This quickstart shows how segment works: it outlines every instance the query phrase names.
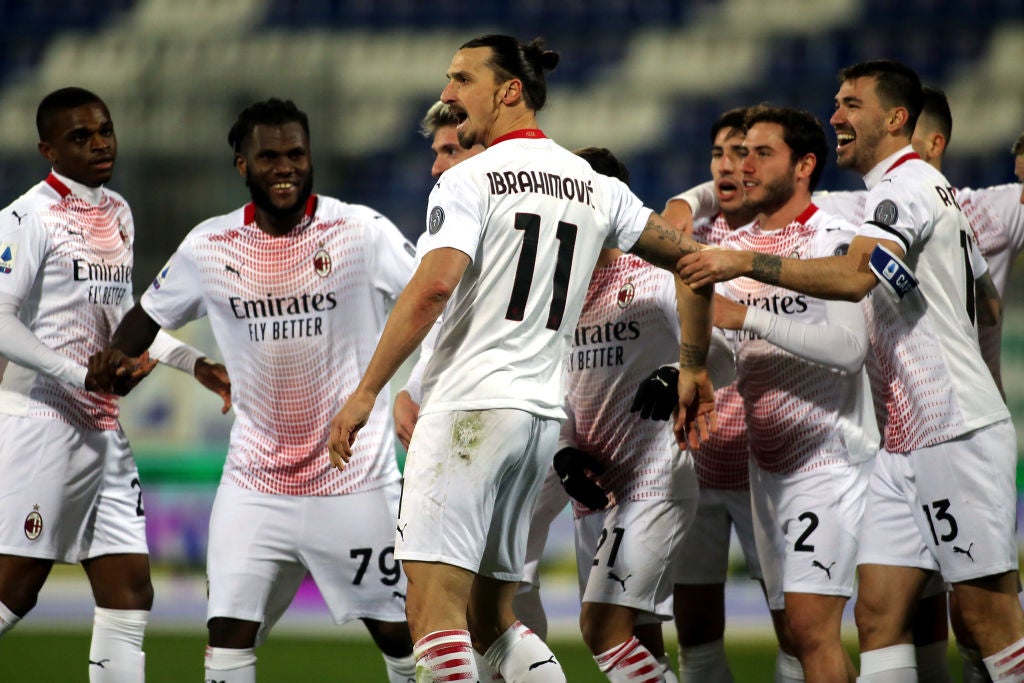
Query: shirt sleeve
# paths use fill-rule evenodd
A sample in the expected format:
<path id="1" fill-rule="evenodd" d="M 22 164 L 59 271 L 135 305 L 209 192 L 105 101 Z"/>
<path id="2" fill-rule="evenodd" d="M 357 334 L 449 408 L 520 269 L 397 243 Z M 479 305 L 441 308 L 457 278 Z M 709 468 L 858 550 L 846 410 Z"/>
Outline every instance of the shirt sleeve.
<path id="1" fill-rule="evenodd" d="M 595 173 L 595 178 L 604 185 L 610 200 L 610 214 L 612 231 L 605 243 L 605 247 L 630 251 L 639 239 L 654 210 L 644 206 L 642 201 L 623 183 L 619 179 Z"/>
<path id="2" fill-rule="evenodd" d="M 917 189 L 912 183 L 881 182 L 867 193 L 863 222 L 857 230 L 858 234 L 869 238 L 889 240 L 900 244 L 905 254 L 909 254 L 912 246 L 928 238 L 934 226 L 928 213 L 926 202 L 917 193 Z"/>
<path id="3" fill-rule="evenodd" d="M 573 408 L 567 398 L 562 406 L 568 418 L 561 425 L 558 443 L 556 449 L 556 453 L 565 448 L 578 448 L 578 442 L 575 428 L 576 422 Z"/>
<path id="4" fill-rule="evenodd" d="M 45 345 L 18 317 L 21 300 L 10 295 L 0 293 L 0 355 L 21 366 L 55 378 L 66 384 L 84 390 L 87 368 Z"/>
<path id="5" fill-rule="evenodd" d="M 822 325 L 798 323 L 787 317 L 779 316 L 755 307 L 748 307 L 742 328 L 793 354 L 810 361 L 848 373 L 855 373 L 862 367 L 868 344 L 868 335 L 860 303 L 837 301 L 826 301 L 827 324 Z"/>
<path id="6" fill-rule="evenodd" d="M 462 174 L 455 167 L 444 174 L 430 193 L 426 221 L 426 232 L 418 242 L 418 257 L 422 258 L 427 252 L 440 248 L 454 248 L 464 253 L 472 260 L 476 259 L 483 228 L 484 209 L 482 192 Z"/>
<path id="7" fill-rule="evenodd" d="M 407 240 L 393 223 L 383 215 L 374 213 L 370 223 L 371 238 L 369 242 L 373 251 L 371 258 L 374 268 L 374 287 L 392 299 L 396 299 L 408 282 L 414 269 L 416 250 L 413 244 Z"/>
<path id="8" fill-rule="evenodd" d="M 718 213 L 720 206 L 714 188 L 714 181 L 709 181 L 693 187 L 668 199 L 668 202 L 677 200 L 686 202 L 690 206 L 694 221 L 701 220 L 709 220 Z"/>
<path id="9" fill-rule="evenodd" d="M 206 315 L 206 306 L 201 287 L 201 281 L 186 239 L 159 273 L 141 299 L 140 303 L 149 316 L 163 328 L 176 329 L 189 322 Z"/>
<path id="10" fill-rule="evenodd" d="M 865 189 L 855 191 L 821 191 L 813 193 L 812 202 L 826 212 L 842 218 L 853 223 L 861 223 L 864 219 L 865 204 L 868 193 Z"/>
<path id="11" fill-rule="evenodd" d="M 196 363 L 204 356 L 200 351 L 161 330 L 157 335 L 149 349 L 151 356 L 162 363 L 194 376 Z"/>

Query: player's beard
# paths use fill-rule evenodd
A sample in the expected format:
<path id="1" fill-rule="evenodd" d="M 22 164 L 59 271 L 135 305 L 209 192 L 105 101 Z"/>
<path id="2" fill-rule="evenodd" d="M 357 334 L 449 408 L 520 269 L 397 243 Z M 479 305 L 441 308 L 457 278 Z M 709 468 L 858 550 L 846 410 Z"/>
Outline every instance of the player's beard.
<path id="1" fill-rule="evenodd" d="M 246 181 L 253 203 L 266 214 L 277 218 L 286 217 L 305 207 L 307 201 L 312 193 L 313 181 L 313 169 L 311 165 L 299 190 L 296 201 L 288 207 L 279 207 L 272 202 L 268 193 L 247 171 Z"/>
<path id="2" fill-rule="evenodd" d="M 756 200 L 744 199 L 743 207 L 758 214 L 772 214 L 787 203 L 795 192 L 796 186 L 795 180 L 790 172 L 772 183 L 762 183 L 763 198 Z"/>

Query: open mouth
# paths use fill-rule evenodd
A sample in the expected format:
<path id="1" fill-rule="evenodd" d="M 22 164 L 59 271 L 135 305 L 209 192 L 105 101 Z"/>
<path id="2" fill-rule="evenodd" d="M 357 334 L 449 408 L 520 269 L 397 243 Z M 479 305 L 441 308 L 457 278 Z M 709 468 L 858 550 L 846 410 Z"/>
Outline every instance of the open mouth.
<path id="1" fill-rule="evenodd" d="M 853 132 L 841 131 L 843 132 L 837 131 L 836 135 L 837 139 L 837 150 L 843 149 L 846 146 L 853 142 L 857 138 Z"/>
<path id="2" fill-rule="evenodd" d="M 734 181 L 730 179 L 720 179 L 716 186 L 717 193 L 720 200 L 728 200 L 734 198 L 740 191 L 739 185 Z"/>

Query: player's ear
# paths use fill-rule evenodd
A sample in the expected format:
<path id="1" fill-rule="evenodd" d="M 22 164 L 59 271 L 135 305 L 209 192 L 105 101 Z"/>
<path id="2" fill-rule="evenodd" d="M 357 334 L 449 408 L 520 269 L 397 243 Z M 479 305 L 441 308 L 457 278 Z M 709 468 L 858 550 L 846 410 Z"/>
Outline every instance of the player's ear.
<path id="1" fill-rule="evenodd" d="M 38 142 L 37 147 L 41 155 L 52 165 L 56 162 L 56 154 L 51 144 L 42 140 Z"/>
<path id="2" fill-rule="evenodd" d="M 247 164 L 244 155 L 236 152 L 234 159 L 234 164 L 239 173 L 243 178 L 246 177 L 247 171 Z"/>
<path id="3" fill-rule="evenodd" d="M 504 104 L 509 105 L 514 105 L 522 98 L 522 84 L 520 80 L 515 77 L 507 82 L 504 86 L 501 99 Z"/>

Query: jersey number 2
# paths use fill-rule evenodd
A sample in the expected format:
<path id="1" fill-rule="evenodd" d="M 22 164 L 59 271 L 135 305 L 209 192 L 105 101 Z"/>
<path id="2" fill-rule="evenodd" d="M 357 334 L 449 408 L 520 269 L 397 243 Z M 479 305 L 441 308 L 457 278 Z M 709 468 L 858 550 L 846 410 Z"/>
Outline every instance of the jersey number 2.
<path id="1" fill-rule="evenodd" d="M 523 231 L 523 243 L 518 262 L 512 291 L 505 319 L 522 322 L 533 279 L 539 240 L 541 217 L 535 214 L 525 213 L 515 213 L 514 229 Z M 577 225 L 559 221 L 557 226 L 556 237 L 559 243 L 554 279 L 553 295 L 546 327 L 553 330 L 559 329 L 564 312 L 577 232 Z"/>

